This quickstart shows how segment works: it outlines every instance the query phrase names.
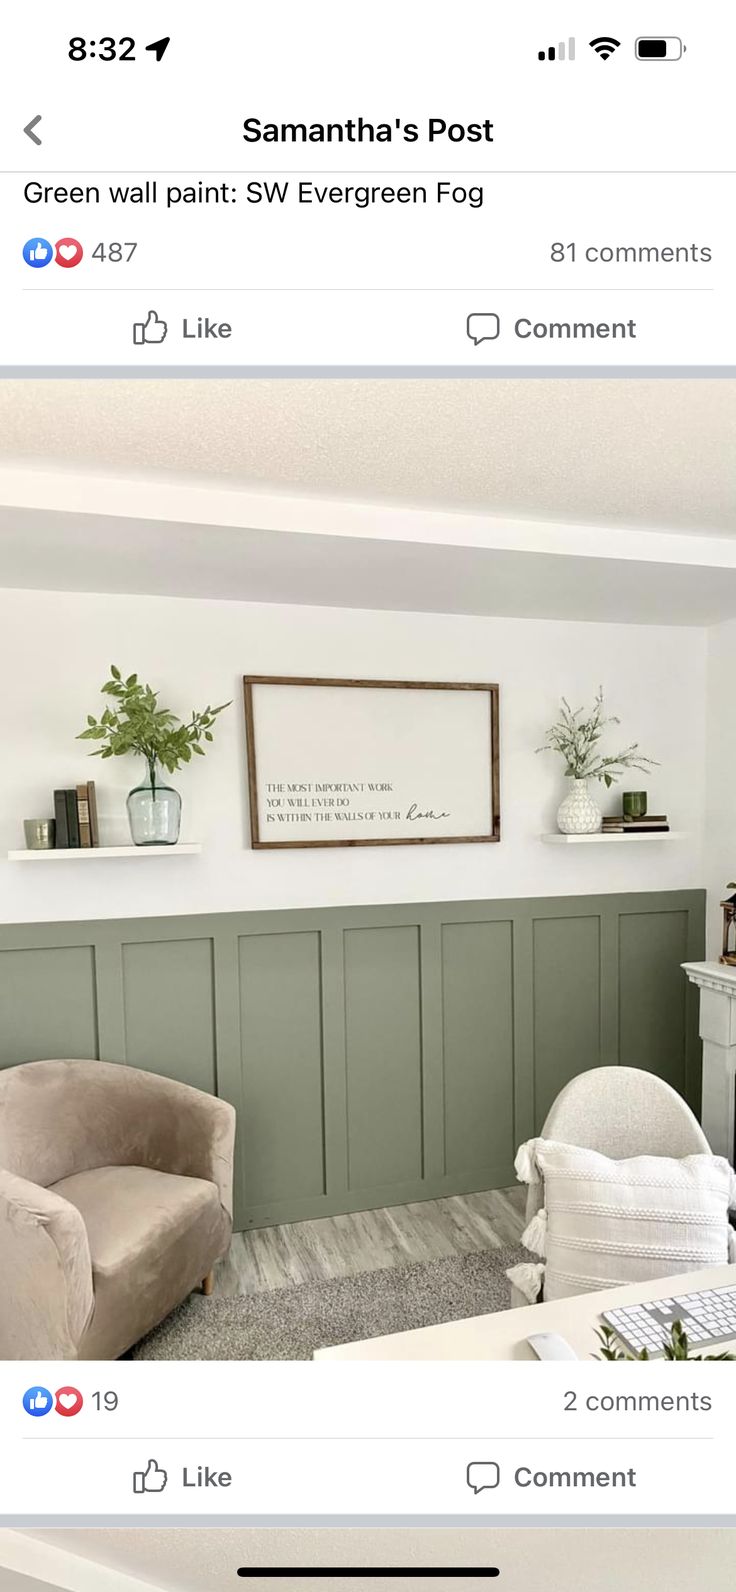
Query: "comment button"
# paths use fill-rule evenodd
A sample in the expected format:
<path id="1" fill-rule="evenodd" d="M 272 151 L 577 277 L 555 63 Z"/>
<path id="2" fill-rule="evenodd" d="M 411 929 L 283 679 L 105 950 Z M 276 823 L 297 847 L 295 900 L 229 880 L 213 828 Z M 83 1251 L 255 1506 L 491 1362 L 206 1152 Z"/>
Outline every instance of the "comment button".
<path id="1" fill-rule="evenodd" d="M 486 313 L 476 312 L 468 315 L 466 323 L 466 332 L 468 337 L 476 346 L 487 340 L 496 340 L 500 334 L 500 319 L 497 313 Z"/>
<path id="2" fill-rule="evenodd" d="M 476 1495 L 487 1489 L 494 1489 L 498 1487 L 500 1482 L 500 1469 L 497 1462 L 472 1462 L 467 1466 L 466 1475 L 466 1483 Z"/>

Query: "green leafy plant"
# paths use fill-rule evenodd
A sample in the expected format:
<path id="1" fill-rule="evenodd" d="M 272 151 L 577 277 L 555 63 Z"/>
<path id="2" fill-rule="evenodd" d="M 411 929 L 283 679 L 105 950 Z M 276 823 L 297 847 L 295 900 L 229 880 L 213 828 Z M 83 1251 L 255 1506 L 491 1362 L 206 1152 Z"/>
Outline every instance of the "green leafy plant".
<path id="1" fill-rule="evenodd" d="M 159 764 L 171 774 L 191 761 L 193 754 L 203 756 L 206 750 L 201 742 L 212 743 L 215 718 L 231 703 L 194 711 L 187 722 L 182 722 L 170 709 L 159 706 L 157 693 L 147 684 L 140 683 L 136 673 L 123 678 L 120 670 L 112 664 L 109 678 L 101 687 L 101 693 L 112 700 L 112 705 L 106 706 L 100 718 L 88 715 L 87 726 L 77 738 L 101 743 L 89 755 L 105 758 L 134 754 L 143 757 L 147 763 L 152 790 L 156 788 L 156 770 Z"/>
<path id="2" fill-rule="evenodd" d="M 688 1338 L 680 1321 L 674 1321 L 671 1326 L 669 1339 L 664 1342 L 664 1359 L 671 1361 L 736 1361 L 736 1355 L 728 1352 L 703 1355 L 691 1352 Z M 613 1329 L 606 1323 L 596 1333 L 601 1346 L 600 1354 L 594 1357 L 608 1361 L 647 1361 L 651 1358 L 646 1348 L 636 1352 L 630 1351 L 621 1341 Z"/>
<path id="3" fill-rule="evenodd" d="M 565 759 L 565 775 L 580 780 L 593 779 L 601 781 L 608 787 L 617 781 L 627 769 L 636 769 L 643 772 L 656 765 L 655 761 L 640 753 L 638 743 L 634 743 L 614 755 L 603 755 L 600 749 L 600 742 L 608 726 L 621 723 L 617 717 L 605 714 L 602 686 L 596 696 L 593 709 L 589 711 L 583 708 L 572 710 L 567 700 L 563 697 L 559 719 L 546 733 L 544 743 L 536 752 L 554 751 Z"/>

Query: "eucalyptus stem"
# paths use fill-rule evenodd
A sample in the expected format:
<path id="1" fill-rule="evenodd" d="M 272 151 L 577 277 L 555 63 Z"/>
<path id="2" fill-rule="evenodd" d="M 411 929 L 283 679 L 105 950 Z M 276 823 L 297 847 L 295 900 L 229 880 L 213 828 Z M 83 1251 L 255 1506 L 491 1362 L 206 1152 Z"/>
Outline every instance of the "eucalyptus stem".
<path id="1" fill-rule="evenodd" d="M 537 748 L 537 752 L 554 751 L 564 758 L 566 776 L 579 780 L 596 779 L 610 787 L 629 769 L 636 769 L 645 773 L 657 764 L 639 751 L 638 743 L 629 744 L 615 754 L 604 754 L 599 743 L 609 725 L 619 725 L 618 717 L 605 714 L 602 686 L 596 696 L 593 708 L 587 712 L 584 708 L 572 709 L 566 699 L 562 699 L 559 720 L 547 731 L 543 746 Z"/>
<path id="2" fill-rule="evenodd" d="M 192 761 L 192 755 L 203 756 L 207 745 L 213 741 L 213 729 L 217 717 L 230 703 L 193 711 L 186 723 L 170 710 L 159 705 L 158 694 L 148 685 L 140 682 L 137 673 L 124 679 L 120 670 L 112 665 L 110 677 L 100 688 L 107 703 L 100 717 L 88 715 L 87 726 L 77 738 L 98 743 L 91 754 L 106 758 L 131 754 L 143 757 L 147 765 L 152 797 L 156 800 L 157 769 L 162 768 L 171 774 Z"/>

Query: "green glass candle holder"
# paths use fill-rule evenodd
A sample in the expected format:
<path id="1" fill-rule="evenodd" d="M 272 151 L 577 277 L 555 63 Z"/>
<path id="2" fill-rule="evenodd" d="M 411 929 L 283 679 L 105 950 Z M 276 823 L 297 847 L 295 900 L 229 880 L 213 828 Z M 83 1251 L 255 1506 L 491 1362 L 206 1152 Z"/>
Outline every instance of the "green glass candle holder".
<path id="1" fill-rule="evenodd" d="M 622 795 L 624 817 L 631 819 L 640 819 L 646 816 L 647 810 L 647 791 L 624 791 Z"/>

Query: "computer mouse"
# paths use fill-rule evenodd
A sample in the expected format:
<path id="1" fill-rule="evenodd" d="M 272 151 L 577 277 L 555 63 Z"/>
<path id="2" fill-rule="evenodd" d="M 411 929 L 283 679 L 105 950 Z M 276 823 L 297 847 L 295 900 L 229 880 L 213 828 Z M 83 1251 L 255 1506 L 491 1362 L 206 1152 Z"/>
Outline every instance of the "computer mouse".
<path id="1" fill-rule="evenodd" d="M 570 1345 L 560 1334 L 553 1332 L 540 1332 L 529 1336 L 526 1340 L 539 1360 L 546 1361 L 564 1361 L 577 1360 L 578 1357 Z"/>

